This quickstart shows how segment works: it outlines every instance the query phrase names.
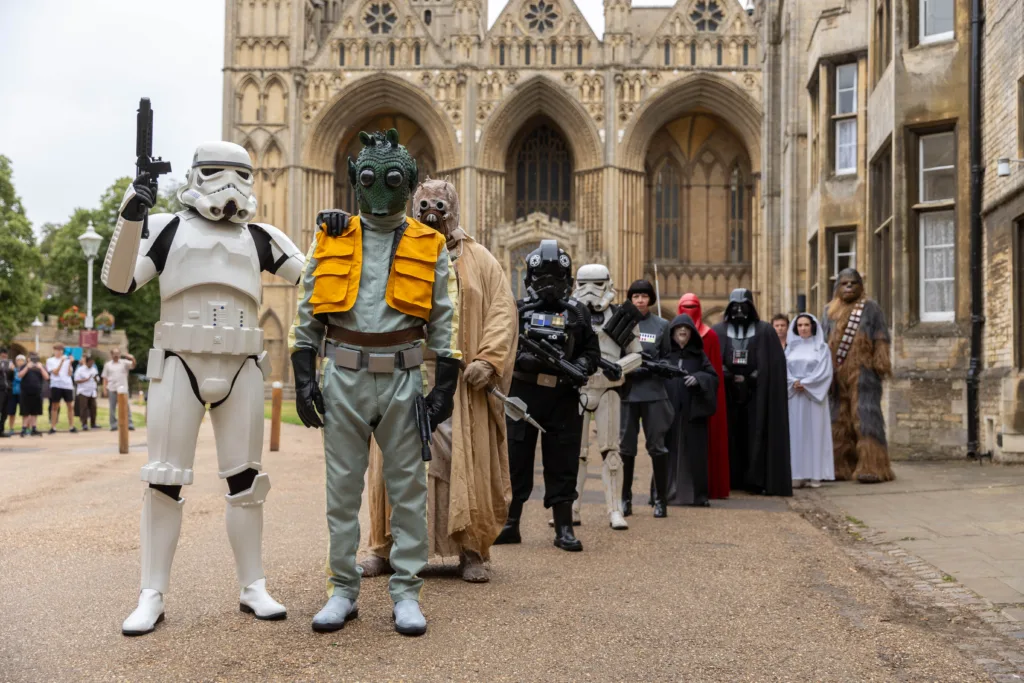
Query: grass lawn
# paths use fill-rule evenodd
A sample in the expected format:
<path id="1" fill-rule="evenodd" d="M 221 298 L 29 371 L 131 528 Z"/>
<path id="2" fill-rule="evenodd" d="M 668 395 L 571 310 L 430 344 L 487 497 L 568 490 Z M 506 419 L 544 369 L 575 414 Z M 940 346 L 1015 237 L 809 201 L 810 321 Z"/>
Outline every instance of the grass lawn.
<path id="1" fill-rule="evenodd" d="M 109 429 L 109 412 L 106 398 L 98 398 L 97 403 L 97 425 L 102 429 Z M 70 426 L 68 420 L 68 413 L 66 405 L 62 403 L 59 418 L 55 428 L 59 431 L 67 431 Z M 49 412 L 49 400 L 45 400 L 44 405 L 45 414 L 38 418 L 38 430 L 47 431 L 51 426 Z M 142 427 L 146 425 L 145 413 L 136 412 L 132 415 L 135 427 Z M 15 421 L 15 429 L 20 431 L 21 425 L 21 418 L 19 414 Z M 81 424 L 79 420 L 75 418 L 75 426 L 80 428 Z M 9 426 L 9 422 L 3 426 L 6 430 Z"/>
<path id="2" fill-rule="evenodd" d="M 301 426 L 303 425 L 297 414 L 295 400 L 284 400 L 282 404 L 281 422 Z M 265 403 L 264 415 L 267 420 L 271 419 L 272 403 L 268 399 Z"/>

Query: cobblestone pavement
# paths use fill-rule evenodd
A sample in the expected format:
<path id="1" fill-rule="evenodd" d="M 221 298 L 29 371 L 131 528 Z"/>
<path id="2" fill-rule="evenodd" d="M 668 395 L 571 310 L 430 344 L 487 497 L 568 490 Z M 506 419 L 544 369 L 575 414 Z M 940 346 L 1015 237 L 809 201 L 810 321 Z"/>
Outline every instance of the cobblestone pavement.
<path id="1" fill-rule="evenodd" d="M 270 590 L 290 608 L 286 622 L 258 622 L 238 612 L 231 556 L 223 526 L 224 487 L 217 477 L 209 422 L 202 428 L 195 484 L 187 489 L 183 530 L 174 570 L 166 620 L 154 634 L 131 640 L 120 636 L 120 622 L 134 605 L 138 584 L 139 466 L 145 461 L 145 429 L 133 433 L 133 451 L 119 456 L 109 432 L 0 441 L 0 680 L 419 680 L 610 681 L 635 680 L 744 681 L 975 681 L 987 679 L 985 658 L 1003 665 L 1012 653 L 1005 639 L 968 611 L 959 622 L 886 571 L 903 564 L 881 547 L 853 541 L 835 516 L 822 511 L 828 500 L 797 499 L 799 516 L 785 501 L 741 497 L 709 509 L 671 509 L 668 520 L 654 520 L 641 504 L 628 532 L 613 532 L 605 524 L 598 476 L 591 476 L 584 499 L 583 554 L 563 553 L 552 547 L 546 512 L 536 500 L 526 506 L 523 545 L 495 548 L 492 583 L 472 586 L 452 578 L 429 578 L 422 599 L 431 629 L 419 640 L 393 633 L 385 578 L 364 581 L 360 617 L 336 635 L 314 635 L 308 622 L 324 601 L 323 563 L 326 546 L 321 445 L 318 432 L 283 425 L 283 452 L 264 454 L 274 484 L 265 511 L 266 561 Z M 639 458 L 636 490 L 649 478 L 649 461 Z"/>

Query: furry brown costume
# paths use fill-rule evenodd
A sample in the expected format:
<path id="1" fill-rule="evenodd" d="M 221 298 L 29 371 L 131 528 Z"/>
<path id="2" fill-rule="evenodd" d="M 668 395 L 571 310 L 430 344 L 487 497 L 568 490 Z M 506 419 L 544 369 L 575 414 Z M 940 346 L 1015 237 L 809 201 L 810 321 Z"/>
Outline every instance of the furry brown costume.
<path id="1" fill-rule="evenodd" d="M 828 304 L 823 320 L 835 368 L 831 399 L 835 471 L 836 480 L 855 479 L 862 484 L 894 480 L 887 448 L 884 418 L 881 411 L 882 379 L 891 374 L 890 339 L 885 318 L 878 304 L 865 296 L 862 277 L 855 269 L 845 269 L 839 273 L 833 300 Z M 841 343 L 853 313 L 861 303 L 862 307 L 860 322 L 844 359 L 838 358 Z"/>

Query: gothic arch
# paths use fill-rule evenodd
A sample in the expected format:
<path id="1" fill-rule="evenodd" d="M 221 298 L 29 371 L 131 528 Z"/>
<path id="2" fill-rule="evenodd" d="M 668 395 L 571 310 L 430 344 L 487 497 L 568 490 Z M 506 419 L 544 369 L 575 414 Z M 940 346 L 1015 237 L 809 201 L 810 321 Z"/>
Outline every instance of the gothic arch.
<path id="1" fill-rule="evenodd" d="M 339 143 L 352 133 L 352 127 L 377 114 L 398 111 L 412 118 L 427 134 L 435 151 L 438 173 L 459 166 L 454 132 L 451 126 L 441 114 L 442 107 L 426 93 L 404 80 L 389 74 L 375 73 L 350 84 L 337 93 L 320 111 L 310 125 L 302 153 L 303 165 L 334 173 L 335 159 Z"/>
<path id="2" fill-rule="evenodd" d="M 239 83 L 236 90 L 237 119 L 240 123 L 249 124 L 260 122 L 261 101 L 259 84 L 255 78 L 247 74 Z"/>
<path id="3" fill-rule="evenodd" d="M 759 105 L 740 87 L 720 77 L 704 73 L 698 73 L 682 79 L 666 87 L 645 102 L 637 111 L 632 124 L 627 128 L 620 145 L 622 165 L 627 168 L 639 171 L 643 170 L 645 158 L 653 136 L 667 123 L 689 112 L 701 110 L 713 113 L 734 128 L 746 147 L 754 170 L 760 168 L 761 109 Z"/>
<path id="4" fill-rule="evenodd" d="M 507 99 L 498 106 L 487 121 L 480 142 L 479 165 L 485 169 L 504 172 L 507 152 L 512 139 L 529 120 L 539 115 L 547 116 L 563 131 L 573 152 L 575 171 L 580 172 L 600 167 L 603 162 L 602 147 L 594 122 L 581 105 L 548 78 L 538 75 L 518 86 Z"/>
<path id="5" fill-rule="evenodd" d="M 286 124 L 288 116 L 288 91 L 286 83 L 276 74 L 269 77 L 264 86 L 263 93 L 264 118 L 267 123 L 276 124 Z"/>

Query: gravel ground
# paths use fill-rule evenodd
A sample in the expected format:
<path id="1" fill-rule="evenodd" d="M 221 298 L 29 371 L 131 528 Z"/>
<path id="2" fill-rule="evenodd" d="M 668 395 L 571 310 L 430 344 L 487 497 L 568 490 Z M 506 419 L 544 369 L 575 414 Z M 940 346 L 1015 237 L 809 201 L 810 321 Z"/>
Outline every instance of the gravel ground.
<path id="1" fill-rule="evenodd" d="M 308 624 L 324 600 L 323 566 L 326 543 L 320 434 L 283 424 L 284 451 L 264 455 L 274 488 L 266 504 L 265 551 L 269 588 L 290 610 L 285 622 L 258 622 L 238 612 L 232 560 L 223 525 L 224 485 L 217 480 L 212 433 L 208 420 L 202 431 L 194 485 L 186 489 L 185 518 L 164 622 L 153 635 L 131 639 L 120 636 L 120 622 L 134 607 L 138 583 L 139 466 L 145 462 L 145 429 L 133 432 L 133 452 L 119 456 L 109 432 L 0 441 L 0 680 L 382 680 L 599 681 L 650 680 L 732 681 L 980 681 L 988 677 L 948 636 L 931 629 L 875 578 L 860 569 L 833 538 L 776 500 L 741 498 L 710 509 L 671 509 L 668 520 L 654 520 L 642 505 L 627 532 L 612 532 L 604 519 L 599 477 L 592 475 L 584 499 L 583 554 L 555 550 L 540 501 L 526 505 L 523 545 L 494 548 L 492 583 L 472 586 L 453 578 L 428 578 L 422 604 L 430 624 L 427 636 L 413 640 L 393 633 L 385 577 L 365 580 L 358 618 L 337 634 L 315 635 Z M 638 482 L 649 478 L 649 460 L 638 458 Z"/>

